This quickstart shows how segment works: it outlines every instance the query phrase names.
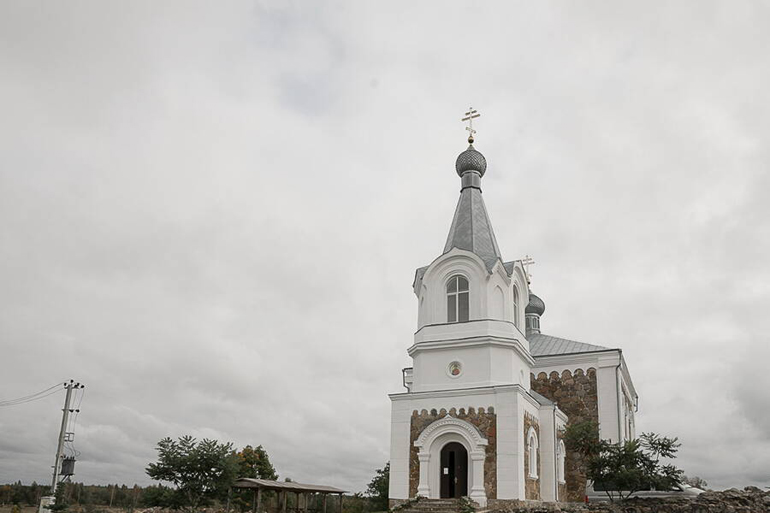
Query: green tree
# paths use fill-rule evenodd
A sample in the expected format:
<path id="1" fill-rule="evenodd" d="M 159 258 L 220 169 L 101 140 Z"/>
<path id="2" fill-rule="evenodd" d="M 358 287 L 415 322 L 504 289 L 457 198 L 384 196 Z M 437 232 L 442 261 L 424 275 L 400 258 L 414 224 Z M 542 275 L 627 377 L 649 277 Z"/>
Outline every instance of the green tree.
<path id="1" fill-rule="evenodd" d="M 191 436 L 184 436 L 175 441 L 170 438 L 163 439 L 157 443 L 158 459 L 157 463 L 150 463 L 146 470 L 149 477 L 155 480 L 169 482 L 176 486 L 172 506 L 192 513 L 209 504 L 216 499 L 223 499 L 235 478 L 237 466 L 231 443 L 221 443 L 215 440 L 205 439 L 199 442 Z"/>
<path id="2" fill-rule="evenodd" d="M 255 449 L 249 444 L 236 454 L 238 469 L 238 477 L 256 478 L 273 480 L 277 480 L 278 476 L 273 466 L 270 461 L 267 453 L 260 444 Z"/>
<path id="3" fill-rule="evenodd" d="M 671 464 L 663 464 L 660 458 L 673 458 L 681 445 L 676 438 L 663 437 L 653 433 L 644 433 L 639 438 L 621 443 L 613 443 L 599 438 L 598 424 L 591 421 L 568 426 L 565 435 L 565 441 L 567 448 L 577 453 L 587 478 L 593 482 L 596 490 L 603 489 L 611 501 L 624 500 L 634 492 L 647 489 L 669 490 L 682 480 L 682 471 Z"/>
<path id="4" fill-rule="evenodd" d="M 54 497 L 54 503 L 46 508 L 53 513 L 61 513 L 66 512 L 69 508 L 69 504 L 66 498 L 67 496 L 66 491 L 67 487 L 67 483 L 61 483 L 56 487 L 56 491 Z"/>
<path id="5" fill-rule="evenodd" d="M 235 454 L 237 465 L 237 478 L 257 478 L 262 479 L 277 480 L 278 476 L 273 466 L 270 461 L 267 453 L 261 445 L 254 448 L 249 444 L 240 451 Z M 253 493 L 250 489 L 242 490 L 234 489 L 233 504 L 242 511 L 247 511 L 252 508 Z M 263 501 L 268 501 L 272 495 L 268 496 L 267 494 L 263 496 Z"/>
<path id="6" fill-rule="evenodd" d="M 370 507 L 372 511 L 387 511 L 389 507 L 389 461 L 382 469 L 376 470 L 376 474 L 368 486 L 366 492 L 366 496 L 369 500 Z"/>

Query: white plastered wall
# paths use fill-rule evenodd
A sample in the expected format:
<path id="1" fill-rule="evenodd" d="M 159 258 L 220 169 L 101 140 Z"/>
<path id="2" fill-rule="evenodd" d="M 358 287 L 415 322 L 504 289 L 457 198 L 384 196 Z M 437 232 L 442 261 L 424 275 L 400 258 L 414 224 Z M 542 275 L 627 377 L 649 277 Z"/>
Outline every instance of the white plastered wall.
<path id="1" fill-rule="evenodd" d="M 512 276 L 508 276 L 503 265 L 499 261 L 489 274 L 483 261 L 474 253 L 455 248 L 433 261 L 425 272 L 419 285 L 415 291 L 418 297 L 418 329 L 427 325 L 447 323 L 446 284 L 452 276 L 461 275 L 469 280 L 469 320 L 492 319 L 513 322 L 515 317 L 513 310 L 513 288 L 517 286 L 519 293 L 519 326 L 516 327 L 520 335 L 524 336 L 524 313 L 529 292 L 528 287 L 521 264 L 517 262 L 514 268 Z"/>
<path id="2" fill-rule="evenodd" d="M 538 407 L 532 398 L 516 385 L 509 385 L 466 391 L 459 390 L 430 393 L 398 394 L 391 395 L 392 407 L 391 427 L 390 480 L 389 495 L 391 499 L 409 499 L 409 476 L 410 430 L 412 412 L 435 409 L 439 411 L 443 408 L 447 410 L 472 407 L 476 409 L 493 407 L 496 413 L 497 455 L 497 497 L 501 499 L 519 499 L 524 497 L 523 472 L 523 451 L 524 447 L 523 426 L 523 412 L 526 411 L 538 418 Z"/>
<path id="3" fill-rule="evenodd" d="M 540 485 L 541 499 L 545 501 L 556 501 L 558 493 L 557 472 L 557 431 L 565 427 L 567 420 L 566 415 L 553 405 L 540 406 L 539 412 L 540 426 L 541 475 L 540 478 Z"/>
<path id="4" fill-rule="evenodd" d="M 518 406 L 520 423 L 519 428 L 516 434 L 519 448 L 517 461 L 519 472 L 519 478 L 516 483 L 517 487 L 517 496 L 512 498 L 525 499 L 526 495 L 525 490 L 525 486 L 527 477 L 524 472 L 525 452 L 525 445 L 527 444 L 526 435 L 524 432 L 524 414 L 527 413 L 538 420 L 538 424 L 542 427 L 539 410 L 541 406 L 532 398 L 528 395 L 525 400 L 519 401 Z M 538 435 L 538 441 L 542 449 L 540 439 L 542 435 Z"/>

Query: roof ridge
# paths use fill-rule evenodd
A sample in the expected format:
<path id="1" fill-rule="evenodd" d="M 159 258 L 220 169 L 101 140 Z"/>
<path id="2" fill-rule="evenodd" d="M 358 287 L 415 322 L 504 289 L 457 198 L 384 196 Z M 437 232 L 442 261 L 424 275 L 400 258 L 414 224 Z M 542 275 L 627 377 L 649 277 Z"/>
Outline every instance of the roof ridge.
<path id="1" fill-rule="evenodd" d="M 541 333 L 527 335 L 527 338 L 530 343 L 530 353 L 534 356 L 540 356 L 564 354 L 579 353 L 586 353 L 614 349 L 609 347 L 578 341 Z"/>

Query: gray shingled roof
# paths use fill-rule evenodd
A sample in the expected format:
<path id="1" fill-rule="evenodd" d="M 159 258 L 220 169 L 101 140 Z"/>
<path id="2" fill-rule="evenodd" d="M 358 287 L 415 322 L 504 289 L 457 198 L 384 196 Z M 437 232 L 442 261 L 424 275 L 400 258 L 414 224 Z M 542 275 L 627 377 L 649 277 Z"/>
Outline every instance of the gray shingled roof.
<path id="1" fill-rule="evenodd" d="M 608 350 L 611 348 L 561 338 L 543 334 L 532 334 L 527 337 L 530 345 L 530 353 L 533 357 L 554 355 L 578 353 L 584 353 Z"/>
<path id="2" fill-rule="evenodd" d="M 480 257 L 485 263 L 489 272 L 501 257 L 500 252 L 480 190 L 473 187 L 467 187 L 462 190 L 443 253 L 449 252 L 454 247 L 472 252 Z"/>

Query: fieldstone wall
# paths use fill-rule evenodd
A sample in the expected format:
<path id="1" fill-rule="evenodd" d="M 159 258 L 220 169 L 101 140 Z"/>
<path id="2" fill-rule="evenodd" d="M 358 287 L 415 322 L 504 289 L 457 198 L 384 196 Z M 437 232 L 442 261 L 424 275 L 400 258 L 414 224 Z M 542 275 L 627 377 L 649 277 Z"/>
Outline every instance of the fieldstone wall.
<path id="1" fill-rule="evenodd" d="M 524 465 L 525 487 L 525 498 L 528 500 L 541 500 L 540 490 L 541 460 L 539 421 L 530 414 L 525 412 L 523 421 L 524 449 Z M 533 428 L 536 434 L 538 442 L 537 460 L 537 465 L 536 472 L 537 478 L 530 477 L 530 455 L 528 435 L 530 428 Z"/>
<path id="2" fill-rule="evenodd" d="M 733 489 L 717 492 L 706 492 L 693 499 L 680 498 L 652 499 L 630 499 L 621 504 L 599 503 L 582 504 L 578 503 L 550 503 L 534 501 L 497 500 L 488 502 L 488 513 L 544 513 L 557 512 L 580 513 L 770 513 L 770 491 L 764 491 L 755 487 L 747 487 L 742 490 Z"/>
<path id="3" fill-rule="evenodd" d="M 566 370 L 561 373 L 553 371 L 549 375 L 542 371 L 537 376 L 531 375 L 531 388 L 554 402 L 569 417 L 569 423 L 577 423 L 590 420 L 598 423 L 598 405 L 596 371 L 593 367 L 585 371 L 578 369 L 573 372 Z M 561 495 L 561 485 L 559 490 L 560 496 L 571 502 L 582 502 L 585 495 L 586 476 L 579 469 L 578 457 L 575 453 L 568 450 L 565 459 L 565 495 Z"/>
<path id="4" fill-rule="evenodd" d="M 484 465 L 484 478 L 486 495 L 488 499 L 496 499 L 497 481 L 496 423 L 496 415 L 493 407 L 483 408 L 477 408 L 470 407 L 466 409 L 461 407 L 458 411 L 454 408 L 428 411 L 424 409 L 420 412 L 414 410 L 412 414 L 410 428 L 409 493 L 410 498 L 416 496 L 419 483 L 419 469 L 418 448 L 413 445 L 425 428 L 435 421 L 448 415 L 465 421 L 475 426 L 487 441 Z M 471 461 L 469 456 L 468 463 L 470 468 Z"/>

